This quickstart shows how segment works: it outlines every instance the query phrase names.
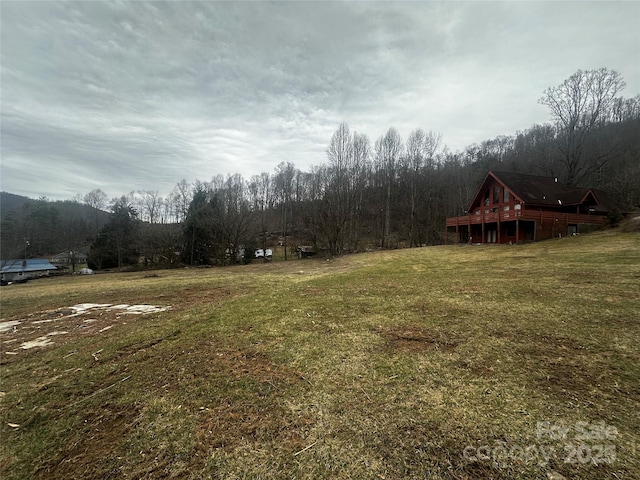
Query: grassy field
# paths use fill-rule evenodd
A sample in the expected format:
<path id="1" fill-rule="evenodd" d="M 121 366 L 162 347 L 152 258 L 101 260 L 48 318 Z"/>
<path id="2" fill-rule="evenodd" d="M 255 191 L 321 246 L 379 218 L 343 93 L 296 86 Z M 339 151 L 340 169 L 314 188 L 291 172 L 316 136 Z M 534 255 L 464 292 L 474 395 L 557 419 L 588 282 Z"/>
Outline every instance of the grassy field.
<path id="1" fill-rule="evenodd" d="M 4 479 L 99 478 L 270 478 L 395 479 L 640 478 L 640 235 L 604 232 L 522 246 L 449 246 L 359 254 L 330 261 L 304 260 L 213 269 L 194 269 L 45 279 L 3 288 L 0 340 L 0 477 Z M 104 305 L 151 305 L 171 308 L 138 315 Z M 70 307 L 84 303 L 103 304 L 82 314 Z"/>

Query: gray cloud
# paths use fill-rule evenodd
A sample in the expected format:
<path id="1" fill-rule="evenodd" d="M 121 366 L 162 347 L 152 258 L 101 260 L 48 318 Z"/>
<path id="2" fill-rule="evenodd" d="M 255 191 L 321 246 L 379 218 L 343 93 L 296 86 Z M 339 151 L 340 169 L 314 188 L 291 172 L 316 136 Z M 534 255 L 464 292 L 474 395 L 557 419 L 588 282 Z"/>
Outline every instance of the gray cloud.
<path id="1" fill-rule="evenodd" d="M 374 140 L 393 125 L 406 137 L 415 127 L 438 131 L 451 150 L 547 121 L 549 113 L 536 102 L 545 88 L 559 83 L 578 69 L 606 67 L 620 71 L 627 81 L 626 96 L 640 93 L 640 4 L 633 2 L 418 2 L 275 2 L 6 2 L 1 3 L 1 189 L 34 197 L 67 198 L 99 187 L 113 197 L 139 188 L 167 193 L 182 178 L 208 180 L 215 174 L 241 173 L 245 176 L 273 170 L 280 161 L 291 161 L 304 170 L 325 160 L 324 148 L 341 120 Z"/>

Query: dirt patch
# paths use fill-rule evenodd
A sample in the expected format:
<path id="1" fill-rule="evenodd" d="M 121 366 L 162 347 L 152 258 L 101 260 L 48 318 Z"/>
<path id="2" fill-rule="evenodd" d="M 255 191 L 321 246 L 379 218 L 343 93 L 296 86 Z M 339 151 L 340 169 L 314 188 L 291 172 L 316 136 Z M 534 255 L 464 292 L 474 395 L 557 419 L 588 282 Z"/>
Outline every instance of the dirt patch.
<path id="1" fill-rule="evenodd" d="M 495 376 L 495 365 L 491 362 L 487 360 L 483 359 L 475 359 L 463 358 L 465 359 L 460 359 L 454 362 L 454 364 L 457 368 L 461 368 L 469 371 L 473 374 L 477 376 L 488 378 Z"/>
<path id="2" fill-rule="evenodd" d="M 218 339 L 210 338 L 184 349 L 178 344 L 174 346 L 173 352 L 165 361 L 165 368 L 170 372 L 175 372 L 179 370 L 181 374 L 198 378 L 215 378 L 219 376 L 250 377 L 260 383 L 271 384 L 272 388 L 278 388 L 279 383 L 294 383 L 300 381 L 299 375 L 276 365 L 265 355 L 257 351 L 237 348 L 233 344 L 233 338 L 227 339 L 223 337 Z M 168 351 L 165 355 L 169 355 Z"/>
<path id="3" fill-rule="evenodd" d="M 510 330 L 503 328 L 497 329 L 488 333 L 494 338 L 507 339 L 521 346 L 524 353 L 530 353 L 535 356 L 560 352 L 570 352 L 574 354 L 585 353 L 588 348 L 573 338 L 557 336 L 549 334 L 528 334 L 520 331 Z"/>
<path id="4" fill-rule="evenodd" d="M 375 331 L 386 340 L 388 348 L 401 351 L 421 353 L 435 350 L 450 351 L 454 349 L 462 342 L 462 338 L 451 332 L 437 327 L 425 328 L 422 326 L 413 324 L 395 328 L 376 329 Z"/>
<path id="5" fill-rule="evenodd" d="M 78 413 L 83 417 L 82 427 L 77 430 L 61 450 L 35 471 L 34 478 L 39 479 L 64 478 L 119 478 L 117 467 L 118 463 L 116 455 L 117 448 L 122 442 L 130 428 L 134 425 L 139 413 L 134 406 L 122 407 L 105 405 L 98 410 Z"/>
<path id="6" fill-rule="evenodd" d="M 533 377 L 538 385 L 548 391 L 557 395 L 568 396 L 570 397 L 579 394 L 591 393 L 600 389 L 600 385 L 601 379 L 592 372 L 588 370 L 582 362 L 578 362 L 565 358 L 560 359 L 549 359 L 539 363 L 540 368 L 537 376 Z"/>
<path id="7" fill-rule="evenodd" d="M 610 356 L 614 352 L 595 351 L 573 339 L 565 337 L 545 334 L 541 335 L 531 335 L 521 338 L 517 347 L 517 351 L 526 359 L 525 365 L 531 365 L 532 371 L 529 377 L 538 387 L 555 396 L 573 398 L 577 395 L 584 396 L 601 395 L 616 383 L 616 372 L 611 369 Z"/>
<path id="8" fill-rule="evenodd" d="M 308 432 L 315 421 L 308 416 L 293 417 L 280 406 L 273 402 L 264 402 L 259 405 L 248 403 L 238 403 L 231 405 L 221 405 L 203 413 L 195 433 L 195 449 L 210 456 L 212 450 L 220 449 L 230 451 L 244 443 L 250 443 L 262 445 L 274 443 L 292 451 L 298 450 L 304 446 Z"/>
<path id="9" fill-rule="evenodd" d="M 589 353 L 588 347 L 569 337 L 562 337 L 546 334 L 540 335 L 522 335 L 518 340 L 526 342 L 522 345 L 521 350 L 524 354 L 540 357 L 552 355 L 564 354 L 577 355 Z"/>
<path id="10" fill-rule="evenodd" d="M 311 286 L 307 286 L 302 292 L 301 290 L 300 296 L 322 296 L 326 293 L 324 289 L 319 288 Z"/>
<path id="11" fill-rule="evenodd" d="M 470 461 L 464 458 L 462 445 L 482 445 L 486 440 L 462 429 L 448 428 L 437 422 L 414 422 L 405 418 L 398 423 L 385 426 L 383 430 L 370 434 L 367 444 L 373 447 L 373 454 L 379 456 L 390 471 L 397 474 L 391 478 L 418 478 L 411 474 L 420 471 L 424 478 L 457 479 L 461 480 L 510 479 L 515 477 L 515 472 L 508 468 L 500 467 L 489 462 Z"/>

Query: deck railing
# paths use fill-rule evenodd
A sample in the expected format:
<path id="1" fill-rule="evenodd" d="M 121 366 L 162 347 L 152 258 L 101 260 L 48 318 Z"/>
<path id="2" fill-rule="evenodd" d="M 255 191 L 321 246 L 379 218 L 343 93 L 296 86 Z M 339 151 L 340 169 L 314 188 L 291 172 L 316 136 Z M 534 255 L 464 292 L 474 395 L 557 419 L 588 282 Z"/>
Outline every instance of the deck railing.
<path id="1" fill-rule="evenodd" d="M 476 224 L 514 221 L 515 220 L 536 221 L 545 223 L 554 222 L 565 224 L 601 224 L 606 223 L 606 216 L 599 215 L 568 213 L 527 209 L 514 210 L 475 214 L 447 218 L 446 222 L 446 226 L 456 226 L 472 224 Z"/>

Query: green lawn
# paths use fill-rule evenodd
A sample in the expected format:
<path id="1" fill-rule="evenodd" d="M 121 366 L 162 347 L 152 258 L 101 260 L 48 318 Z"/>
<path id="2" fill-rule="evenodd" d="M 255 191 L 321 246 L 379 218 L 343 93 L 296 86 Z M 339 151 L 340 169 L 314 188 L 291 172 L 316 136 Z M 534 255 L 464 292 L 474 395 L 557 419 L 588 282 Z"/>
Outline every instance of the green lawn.
<path id="1" fill-rule="evenodd" d="M 0 477 L 4 479 L 45 478 L 295 478 L 538 479 L 557 474 L 573 479 L 640 478 L 638 434 L 640 421 L 640 235 L 604 232 L 520 246 L 449 246 L 359 254 L 330 261 L 307 260 L 211 269 L 188 269 L 45 279 L 1 288 L 2 322 L 15 321 L 0 332 Z M 146 304 L 172 308 L 147 315 L 128 315 L 119 310 L 99 310 L 73 317 L 68 307 L 83 303 L 110 304 Z M 24 349 L 25 342 L 45 338 L 47 345 Z"/>

